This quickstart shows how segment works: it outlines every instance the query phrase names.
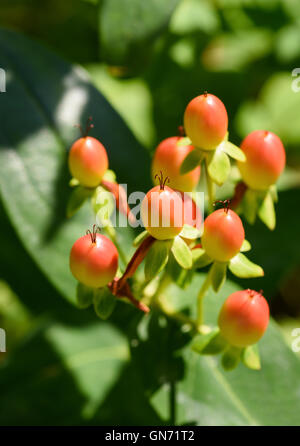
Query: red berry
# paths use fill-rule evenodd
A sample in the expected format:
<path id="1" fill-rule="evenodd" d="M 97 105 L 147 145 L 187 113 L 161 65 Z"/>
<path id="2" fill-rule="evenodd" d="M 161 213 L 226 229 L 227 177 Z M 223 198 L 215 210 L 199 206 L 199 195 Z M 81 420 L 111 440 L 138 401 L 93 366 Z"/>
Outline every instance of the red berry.
<path id="1" fill-rule="evenodd" d="M 69 153 L 69 168 L 72 175 L 79 181 L 81 185 L 88 187 L 95 187 L 99 185 L 105 172 L 108 168 L 108 160 L 107 153 L 103 145 L 95 138 L 88 136 L 77 139 L 72 146 Z"/>
<path id="2" fill-rule="evenodd" d="M 224 303 L 220 313 L 218 323 L 223 336 L 231 345 L 238 347 L 245 347 L 256 343 L 263 335 L 268 325 L 269 319 L 269 307 L 265 298 L 258 292 L 251 290 L 243 290 L 231 294 Z"/>
<path id="3" fill-rule="evenodd" d="M 155 152 L 152 163 L 152 174 L 153 180 L 157 171 L 162 171 L 163 175 L 170 177 L 169 187 L 182 191 L 192 191 L 198 183 L 200 176 L 200 166 L 194 169 L 188 173 L 183 175 L 180 174 L 180 167 L 185 158 L 194 148 L 192 145 L 180 145 L 180 142 L 184 139 L 181 137 L 169 137 L 161 142 L 158 146 Z"/>
<path id="4" fill-rule="evenodd" d="M 87 286 L 96 288 L 105 286 L 114 279 L 118 266 L 118 253 L 117 249 L 110 239 L 100 234 L 93 233 L 80 237 L 74 244 L 71 250 L 70 257 L 70 268 L 72 273 L 77 280 Z"/>
<path id="5" fill-rule="evenodd" d="M 157 239 L 162 240 L 171 239 L 177 236 L 181 231 L 184 225 L 183 204 L 181 196 L 179 192 L 177 192 L 161 183 L 160 186 L 157 186 L 151 189 L 146 195 L 141 206 L 141 215 L 143 223 L 150 235 Z"/>
<path id="6" fill-rule="evenodd" d="M 241 147 L 247 158 L 245 162 L 239 162 L 238 165 L 240 171 L 244 182 L 252 189 L 257 190 L 265 190 L 275 183 L 285 167 L 285 161 L 286 159 L 284 146 L 278 136 L 271 132 L 262 130 L 258 130 L 249 134 L 242 142 Z"/>
<path id="7" fill-rule="evenodd" d="M 184 115 L 184 127 L 187 135 L 191 140 L 194 146 L 207 150 L 213 150 L 222 142 L 226 135 L 228 127 L 228 117 L 226 109 L 222 101 L 214 95 L 205 93 L 205 94 L 196 97 L 187 105 Z"/>
<path id="8" fill-rule="evenodd" d="M 195 202 L 189 195 L 190 194 L 184 193 L 179 191 L 180 194 L 183 201 L 184 223 L 190 226 L 192 226 L 198 229 L 199 230 L 201 229 L 202 221 L 202 216 L 200 208 L 199 208 Z"/>
<path id="9" fill-rule="evenodd" d="M 204 231 L 201 239 L 203 247 L 208 255 L 213 259 L 220 262 L 227 262 L 239 252 L 245 237 L 243 225 L 241 220 L 235 212 L 229 209 L 219 209 L 210 214 L 204 221 Z"/>

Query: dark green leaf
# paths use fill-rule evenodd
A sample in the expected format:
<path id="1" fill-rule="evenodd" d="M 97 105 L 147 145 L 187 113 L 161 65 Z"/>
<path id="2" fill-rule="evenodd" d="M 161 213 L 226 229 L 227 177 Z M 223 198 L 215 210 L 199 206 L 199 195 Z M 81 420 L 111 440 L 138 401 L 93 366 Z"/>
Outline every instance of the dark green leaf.
<path id="1" fill-rule="evenodd" d="M 226 275 L 228 263 L 224 262 L 214 262 L 211 268 L 209 273 L 211 277 L 211 280 L 212 286 L 215 292 L 219 291 L 223 285 L 226 279 Z"/>
<path id="2" fill-rule="evenodd" d="M 174 239 L 171 250 L 176 260 L 181 267 L 185 269 L 190 269 L 192 266 L 192 255 L 191 251 L 187 245 L 184 241 L 180 236 L 178 236 Z"/>
<path id="3" fill-rule="evenodd" d="M 241 253 L 240 253 L 230 260 L 229 264 L 229 268 L 232 273 L 236 276 L 242 278 L 246 278 L 261 277 L 265 274 L 263 270 L 260 266 L 255 264 L 249 260 L 246 256 Z"/>
<path id="4" fill-rule="evenodd" d="M 169 256 L 169 252 L 171 248 L 171 242 L 168 240 L 164 241 L 156 240 L 151 247 L 146 257 L 145 262 L 145 266 L 144 271 L 146 280 L 148 281 L 155 277 L 165 266 L 167 264 Z"/>
<path id="5" fill-rule="evenodd" d="M 104 320 L 108 319 L 111 315 L 116 305 L 117 299 L 110 291 L 107 287 L 106 287 L 95 290 L 94 297 L 94 306 L 96 314 L 102 319 Z"/>
<path id="6" fill-rule="evenodd" d="M 150 187 L 149 173 L 150 165 L 148 155 L 133 137 L 117 114 L 98 91 L 91 85 L 87 76 L 82 70 L 65 62 L 39 45 L 13 32 L 0 30 L 0 66 L 5 67 L 7 74 L 9 93 L 1 95 L 0 108 L 1 131 L 0 136 L 0 180 L 1 196 L 7 212 L 27 250 L 51 282 L 70 300 L 75 304 L 76 282 L 70 273 L 67 261 L 72 244 L 96 221 L 89 206 L 85 205 L 71 220 L 65 222 L 65 212 L 70 191 L 68 183 L 67 150 L 78 134 L 73 124 L 85 122 L 87 116 L 92 115 L 96 125 L 92 132 L 93 136 L 98 137 L 107 148 L 111 167 L 117 172 L 119 181 L 127 182 L 129 190 L 144 190 Z M 123 249 L 131 249 L 133 236 L 131 228 L 121 228 Z M 14 103 L 22 104 L 16 109 Z M 127 175 L 134 170 L 134 175 Z"/>
<path id="7" fill-rule="evenodd" d="M 102 53 L 108 62 L 114 65 L 125 65 L 129 62 L 134 62 L 134 57 L 142 56 L 146 51 L 148 45 L 153 42 L 160 32 L 164 30 L 167 26 L 172 13 L 180 0 L 149 0 L 145 1 L 135 0 L 104 0 L 101 5 L 100 12 L 100 32 Z"/>
<path id="8" fill-rule="evenodd" d="M 76 298 L 77 306 L 82 309 L 88 308 L 93 302 L 94 295 L 95 289 L 93 288 L 88 287 L 80 283 L 78 283 L 77 287 L 77 291 Z"/>
<path id="9" fill-rule="evenodd" d="M 198 149 L 196 148 L 188 154 L 181 165 L 180 170 L 180 174 L 185 174 L 191 171 L 201 164 L 201 162 L 203 158 L 203 153 Z"/>

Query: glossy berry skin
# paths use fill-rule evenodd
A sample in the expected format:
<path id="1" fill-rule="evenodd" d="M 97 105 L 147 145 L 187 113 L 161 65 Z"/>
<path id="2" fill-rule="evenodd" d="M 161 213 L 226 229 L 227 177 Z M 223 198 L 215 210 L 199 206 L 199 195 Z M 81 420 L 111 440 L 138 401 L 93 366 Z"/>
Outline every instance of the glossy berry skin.
<path id="1" fill-rule="evenodd" d="M 156 186 L 147 193 L 141 205 L 141 217 L 144 225 L 150 235 L 159 240 L 163 240 L 172 239 L 180 233 L 184 225 L 183 208 L 183 203 L 180 194 L 166 185 L 162 190 L 160 186 Z"/>
<path id="2" fill-rule="evenodd" d="M 258 292 L 251 290 L 243 290 L 231 294 L 224 303 L 220 313 L 218 322 L 222 336 L 232 345 L 240 348 L 257 343 L 264 333 L 268 325 L 269 319 L 269 307 L 265 298 Z"/>
<path id="3" fill-rule="evenodd" d="M 226 135 L 228 127 L 228 117 L 226 109 L 222 101 L 212 94 L 203 94 L 192 99 L 186 108 L 184 115 L 184 126 L 186 134 L 191 140 L 193 145 L 208 151 L 213 150 L 222 142 Z"/>
<path id="4" fill-rule="evenodd" d="M 265 190 L 275 183 L 285 167 L 286 156 L 284 147 L 279 137 L 274 133 L 262 130 L 258 130 L 249 134 L 242 142 L 241 147 L 246 156 L 246 161 L 237 163 L 244 182 L 252 189 L 257 190 Z"/>
<path id="5" fill-rule="evenodd" d="M 102 287 L 106 285 L 114 279 L 118 266 L 118 252 L 115 246 L 110 239 L 100 234 L 95 234 L 95 243 L 93 243 L 89 234 L 79 238 L 74 244 L 71 250 L 70 257 L 70 268 L 73 275 L 77 280 L 87 286 L 95 288 Z"/>
<path id="6" fill-rule="evenodd" d="M 200 177 L 200 166 L 183 175 L 180 174 L 180 167 L 186 157 L 194 148 L 192 145 L 180 145 L 180 142 L 184 139 L 181 137 L 169 137 L 161 142 L 156 149 L 152 163 L 152 176 L 153 180 L 157 172 L 161 171 L 164 177 L 168 176 L 170 180 L 169 185 L 171 188 L 185 192 L 191 192 L 196 186 Z"/>
<path id="7" fill-rule="evenodd" d="M 98 186 L 100 183 L 104 174 L 108 168 L 108 160 L 107 153 L 103 145 L 95 138 L 88 136 L 77 139 L 72 146 L 69 153 L 69 168 L 72 175 L 75 178 L 79 181 L 81 185 L 92 188 Z"/>
<path id="8" fill-rule="evenodd" d="M 243 225 L 241 220 L 235 212 L 229 209 L 219 209 L 210 214 L 204 221 L 204 231 L 201 239 L 203 247 L 208 255 L 208 256 L 217 261 L 222 262 L 227 262 L 239 252 L 245 237 Z"/>

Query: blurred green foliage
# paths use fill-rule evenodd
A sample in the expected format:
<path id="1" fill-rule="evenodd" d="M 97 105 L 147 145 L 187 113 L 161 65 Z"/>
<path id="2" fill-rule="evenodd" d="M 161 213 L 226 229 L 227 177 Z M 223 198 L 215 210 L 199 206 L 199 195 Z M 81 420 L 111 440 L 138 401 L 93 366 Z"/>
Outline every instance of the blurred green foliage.
<path id="1" fill-rule="evenodd" d="M 169 405 L 169 386 L 178 385 L 181 397 L 177 417 L 178 423 L 215 424 L 296 424 L 300 398 L 292 392 L 300 371 L 299 362 L 272 325 L 262 345 L 263 370 L 258 379 L 255 372 L 240 370 L 225 376 L 213 361 L 201 361 L 185 348 L 182 358 L 177 352 L 188 343 L 186 334 L 179 332 L 177 325 L 154 313 L 147 322 L 132 308 L 119 303 L 111 322 L 99 322 L 91 311 L 79 311 L 60 297 L 74 301 L 75 282 L 68 272 L 67 257 L 72 241 L 93 221 L 88 206 L 67 224 L 64 212 L 69 192 L 65 150 L 77 135 L 72 125 L 92 114 L 95 118 L 95 133 L 108 147 L 111 165 L 121 181 L 129 183 L 129 188 L 147 189 L 150 184 L 149 157 L 143 146 L 151 153 L 162 138 L 175 134 L 182 121 L 184 108 L 192 97 L 206 90 L 220 97 L 228 109 L 230 139 L 237 144 L 252 129 L 263 128 L 276 132 L 282 139 L 287 151 L 288 170 L 280 182 L 276 230 L 272 233 L 259 223 L 245 230 L 253 248 L 249 257 L 264 267 L 266 276 L 251 282 L 251 288 L 264 289 L 275 317 L 285 317 L 284 332 L 290 346 L 291 330 L 299 324 L 299 269 L 300 265 L 299 206 L 300 132 L 299 128 L 300 94 L 292 90 L 292 70 L 300 65 L 300 4 L 297 0 L 96 0 L 1 0 L 0 26 L 15 30 L 42 43 L 42 47 L 10 32 L 0 32 L 0 67 L 7 69 L 7 93 L 0 95 L 0 170 L 1 174 L 0 243 L 0 326 L 6 329 L 8 353 L 0 353 L 0 380 L 2 388 L 1 424 L 115 424 L 161 424 L 170 422 Z M 207 310 L 212 321 L 223 298 L 238 285 L 229 283 L 222 295 L 208 297 L 211 303 Z M 175 289 L 170 298 L 173 306 L 184 302 L 183 309 L 188 312 L 193 293 Z M 84 65 L 102 96 L 91 86 L 85 73 L 47 51 L 47 47 L 70 62 Z M 134 236 L 129 230 L 119 234 L 129 251 Z M 131 130 L 131 134 L 109 103 L 116 109 Z M 240 285 L 248 287 L 250 282 L 239 281 Z"/>

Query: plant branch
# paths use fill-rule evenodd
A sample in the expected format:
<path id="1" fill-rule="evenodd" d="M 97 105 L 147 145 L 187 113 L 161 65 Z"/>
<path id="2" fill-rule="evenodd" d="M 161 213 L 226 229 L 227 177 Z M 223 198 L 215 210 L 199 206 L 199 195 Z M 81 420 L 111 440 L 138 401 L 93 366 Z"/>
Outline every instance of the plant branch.
<path id="1" fill-rule="evenodd" d="M 210 286 L 211 282 L 210 271 L 209 271 L 199 291 L 197 298 L 197 327 L 200 332 L 203 325 L 203 321 L 204 319 L 203 312 L 203 301 L 206 294 Z"/>
<path id="2" fill-rule="evenodd" d="M 230 202 L 230 207 L 233 209 L 237 209 L 240 204 L 241 203 L 248 188 L 246 184 L 245 183 L 241 181 L 235 186 L 235 190 L 234 195 Z"/>

